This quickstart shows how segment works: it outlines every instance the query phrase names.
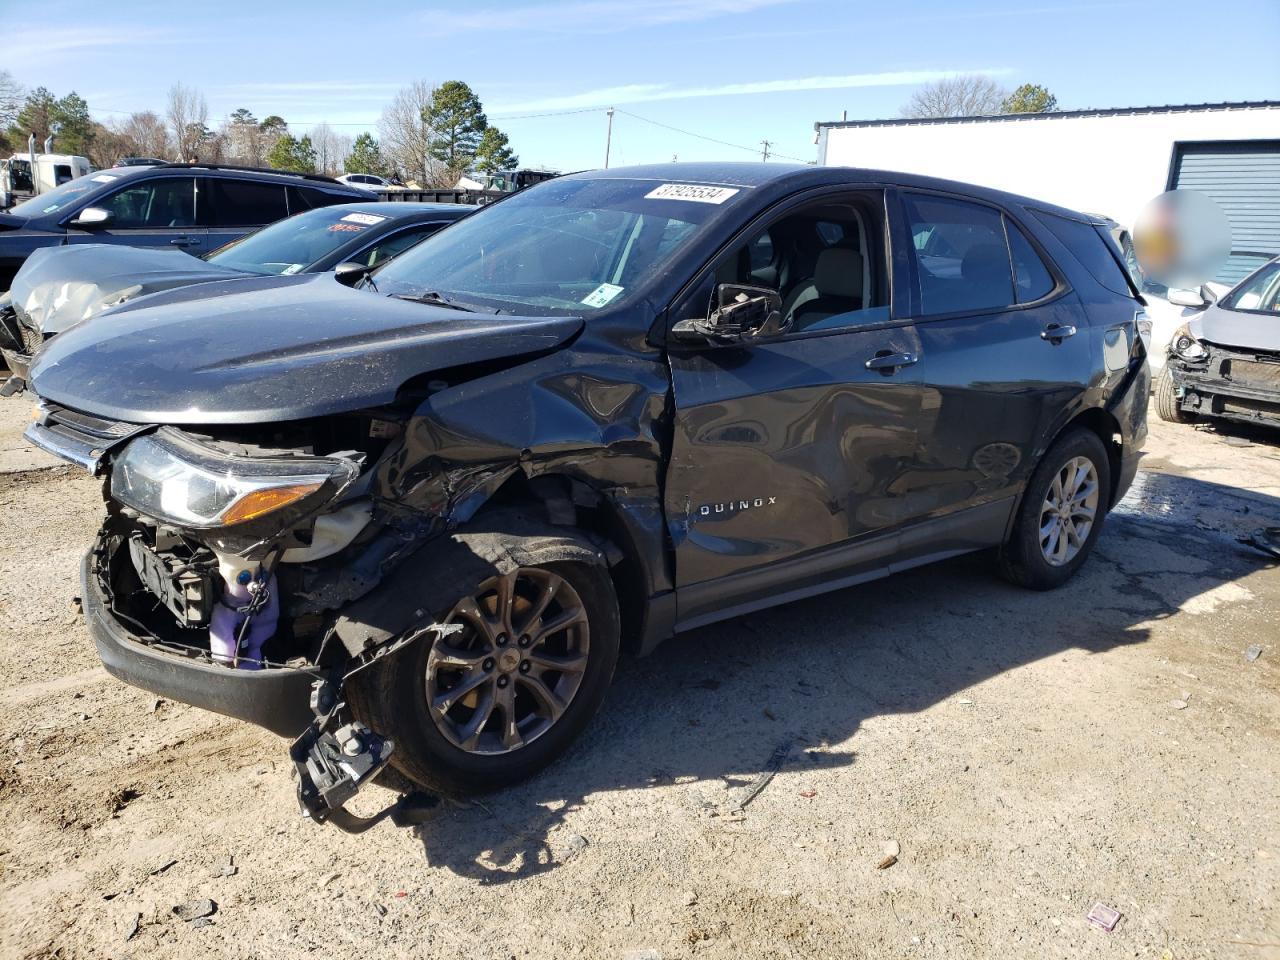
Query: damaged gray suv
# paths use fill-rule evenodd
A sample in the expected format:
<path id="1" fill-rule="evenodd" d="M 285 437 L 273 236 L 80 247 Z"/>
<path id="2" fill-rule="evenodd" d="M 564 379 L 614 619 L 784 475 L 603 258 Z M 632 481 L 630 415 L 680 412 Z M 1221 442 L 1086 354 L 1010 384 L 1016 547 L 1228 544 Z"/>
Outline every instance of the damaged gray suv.
<path id="1" fill-rule="evenodd" d="M 579 174 L 536 185 L 451 226 L 349 288 L 328 275 L 261 278 L 164 292 L 116 308 L 108 325 L 90 319 L 47 343 L 31 367 L 40 405 L 29 438 L 103 478 L 107 518 L 82 567 L 85 614 L 104 664 L 115 676 L 168 697 L 248 720 L 291 738 L 303 810 L 350 830 L 368 827 L 342 805 L 389 762 L 411 782 L 436 791 L 491 790 L 529 775 L 561 754 L 599 708 L 622 650 L 644 653 L 680 631 L 971 551 L 994 547 L 1004 576 L 1038 590 L 1062 585 L 1087 559 L 1108 510 L 1131 484 L 1144 434 L 1150 374 L 1137 324 L 1143 308 L 1099 220 L 1020 197 L 928 178 L 852 169 L 710 164 L 655 166 Z"/>

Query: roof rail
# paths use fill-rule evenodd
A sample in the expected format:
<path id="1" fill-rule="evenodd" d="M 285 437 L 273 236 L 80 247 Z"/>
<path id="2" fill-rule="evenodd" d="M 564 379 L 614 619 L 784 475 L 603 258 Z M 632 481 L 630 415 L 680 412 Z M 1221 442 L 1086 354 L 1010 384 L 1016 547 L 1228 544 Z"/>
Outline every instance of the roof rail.
<path id="1" fill-rule="evenodd" d="M 199 162 L 168 162 L 154 166 L 155 169 L 165 168 L 172 169 L 203 169 L 226 170 L 263 173 L 294 177 L 338 185 L 342 185 L 335 178 L 320 174 L 281 170 L 273 168 L 219 163 Z"/>

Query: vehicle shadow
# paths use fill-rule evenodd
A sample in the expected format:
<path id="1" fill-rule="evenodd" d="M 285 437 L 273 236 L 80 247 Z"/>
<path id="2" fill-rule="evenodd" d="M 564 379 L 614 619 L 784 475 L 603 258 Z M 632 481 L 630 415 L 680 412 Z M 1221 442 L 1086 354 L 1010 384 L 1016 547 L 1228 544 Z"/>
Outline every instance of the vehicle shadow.
<path id="1" fill-rule="evenodd" d="M 869 718 L 922 711 L 998 674 L 1072 649 L 1098 653 L 1149 639 L 1148 622 L 1172 615 L 1220 586 L 1275 562 L 1235 540 L 1262 525 L 1280 524 L 1280 498 L 1183 477 L 1146 472 L 1109 518 L 1095 554 L 1070 584 L 1049 594 L 1020 590 L 995 577 L 991 555 L 973 555 L 697 630 L 669 641 L 648 659 L 623 661 L 604 708 L 572 752 L 529 783 L 467 803 L 449 804 L 439 818 L 415 829 L 427 862 L 484 884 L 498 884 L 552 870 L 584 842 L 560 827 L 569 812 L 595 801 L 626 809 L 626 791 L 715 780 L 715 790 L 684 790 L 670 817 L 709 817 L 705 795 L 722 798 L 717 813 L 728 814 L 765 768 L 787 747 L 782 770 L 857 764 L 847 742 Z"/>

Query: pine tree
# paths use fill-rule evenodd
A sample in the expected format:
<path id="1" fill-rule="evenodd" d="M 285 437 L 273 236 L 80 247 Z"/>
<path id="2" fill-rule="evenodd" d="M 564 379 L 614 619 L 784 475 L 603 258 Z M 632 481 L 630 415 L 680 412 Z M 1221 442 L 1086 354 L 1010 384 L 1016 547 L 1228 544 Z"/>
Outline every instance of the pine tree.
<path id="1" fill-rule="evenodd" d="M 350 153 L 343 164 L 347 173 L 356 173 L 388 176 L 388 165 L 381 152 L 378 141 L 372 134 L 365 132 L 356 137 Z"/>
<path id="2" fill-rule="evenodd" d="M 462 81 L 450 80 L 437 87 L 423 112 L 423 119 L 431 130 L 429 151 L 432 158 L 442 163 L 453 173 L 460 173 L 471 166 L 484 131 L 488 125 L 481 103 L 469 86 Z"/>
<path id="3" fill-rule="evenodd" d="M 518 156 L 510 149 L 508 137 L 497 128 L 491 126 L 486 128 L 481 137 L 474 156 L 474 166 L 477 170 L 488 173 L 515 168 L 519 163 Z"/>

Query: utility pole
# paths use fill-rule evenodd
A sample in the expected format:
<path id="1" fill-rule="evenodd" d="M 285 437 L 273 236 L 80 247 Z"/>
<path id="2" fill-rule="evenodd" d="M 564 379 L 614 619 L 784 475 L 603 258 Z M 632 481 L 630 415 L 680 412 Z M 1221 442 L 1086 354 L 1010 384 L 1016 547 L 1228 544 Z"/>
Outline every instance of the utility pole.
<path id="1" fill-rule="evenodd" d="M 607 124 L 606 146 L 604 167 L 606 170 L 609 166 L 609 162 L 611 145 L 611 140 L 612 122 L 615 110 L 612 106 L 607 110 L 608 126 Z"/>
<path id="2" fill-rule="evenodd" d="M 767 162 L 769 158 L 769 151 L 772 144 L 767 139 L 761 141 L 762 147 L 762 162 Z"/>

